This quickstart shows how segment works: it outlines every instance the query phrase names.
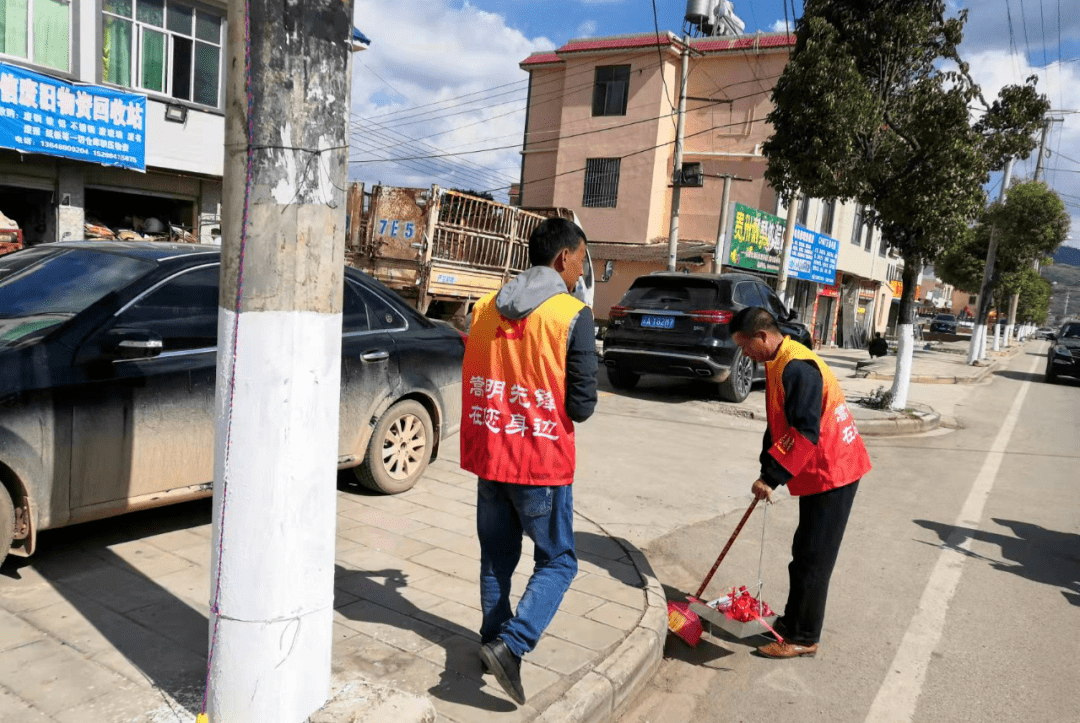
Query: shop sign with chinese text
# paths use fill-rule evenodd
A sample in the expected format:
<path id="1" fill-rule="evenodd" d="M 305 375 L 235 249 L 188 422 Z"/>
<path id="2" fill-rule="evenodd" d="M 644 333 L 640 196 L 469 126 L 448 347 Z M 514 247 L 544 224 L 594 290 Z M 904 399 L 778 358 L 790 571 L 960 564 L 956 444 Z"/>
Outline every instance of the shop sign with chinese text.
<path id="1" fill-rule="evenodd" d="M 27 153 L 37 153 L 141 171 L 145 171 L 145 131 L 146 97 L 99 86 L 72 83 L 0 61 L 0 147 Z"/>
<path id="2" fill-rule="evenodd" d="M 731 240 L 726 262 L 731 266 L 761 273 L 777 274 L 779 270 L 786 221 L 780 218 L 736 202 Z M 789 277 L 824 284 L 834 283 L 839 249 L 838 240 L 796 225 L 789 262 L 788 269 Z"/>
<path id="3" fill-rule="evenodd" d="M 813 231 L 796 224 L 789 260 L 788 271 L 789 277 L 822 284 L 832 284 L 835 280 L 840 242 L 823 234 Z"/>

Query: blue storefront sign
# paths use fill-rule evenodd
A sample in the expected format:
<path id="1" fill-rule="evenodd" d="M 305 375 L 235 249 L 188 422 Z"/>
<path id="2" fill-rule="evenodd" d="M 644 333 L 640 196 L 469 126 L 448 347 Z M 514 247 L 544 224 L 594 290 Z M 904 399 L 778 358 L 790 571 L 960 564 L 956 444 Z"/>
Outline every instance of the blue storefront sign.
<path id="1" fill-rule="evenodd" d="M 833 284 L 835 281 L 839 244 L 837 240 L 823 234 L 815 232 L 800 225 L 796 225 L 789 259 L 788 272 L 790 277 L 822 284 Z"/>
<path id="2" fill-rule="evenodd" d="M 99 86 L 72 83 L 28 70 L 19 66 L 0 62 L 0 147 L 28 153 L 37 153 L 141 171 L 145 171 L 145 131 L 146 97 Z"/>

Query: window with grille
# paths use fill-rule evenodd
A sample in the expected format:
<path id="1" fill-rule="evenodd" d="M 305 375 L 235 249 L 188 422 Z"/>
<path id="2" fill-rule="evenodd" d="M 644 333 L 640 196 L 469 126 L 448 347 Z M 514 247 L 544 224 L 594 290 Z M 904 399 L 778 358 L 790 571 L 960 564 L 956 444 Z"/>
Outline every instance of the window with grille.
<path id="1" fill-rule="evenodd" d="M 170 0 L 104 0 L 102 26 L 102 80 L 107 83 L 141 89 L 216 108 L 220 106 L 220 78 L 223 20 L 222 15 Z"/>
<path id="2" fill-rule="evenodd" d="M 616 207 L 621 159 L 617 158 L 600 158 L 596 159 L 587 159 L 584 184 L 584 192 L 582 204 L 585 207 L 612 208 Z"/>
<path id="3" fill-rule="evenodd" d="M 70 0 L 4 0 L 0 5 L 0 54 L 28 60 L 32 63 L 65 72 L 70 70 L 72 24 Z"/>
<path id="4" fill-rule="evenodd" d="M 616 65 L 612 66 L 597 66 L 595 72 L 595 80 L 593 98 L 593 116 L 622 116 L 626 114 L 629 93 L 630 65 Z"/>

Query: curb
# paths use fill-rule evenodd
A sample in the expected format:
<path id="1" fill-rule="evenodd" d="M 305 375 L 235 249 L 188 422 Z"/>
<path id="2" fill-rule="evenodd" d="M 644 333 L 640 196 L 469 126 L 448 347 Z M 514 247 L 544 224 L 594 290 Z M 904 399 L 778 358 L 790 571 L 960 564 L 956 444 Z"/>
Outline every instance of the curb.
<path id="1" fill-rule="evenodd" d="M 921 376 L 913 375 L 910 379 L 910 383 L 935 384 L 976 384 L 981 382 L 999 365 L 996 360 L 982 368 L 980 372 L 973 376 Z M 894 380 L 894 375 L 875 372 L 856 373 L 859 378 L 882 381 L 890 381 Z"/>
<path id="2" fill-rule="evenodd" d="M 856 419 L 859 433 L 865 436 L 888 436 L 914 434 L 933 430 L 941 426 L 941 414 L 928 407 L 924 407 L 924 410 L 917 410 L 914 417 L 901 416 L 885 419 L 872 419 L 860 420 Z"/>
<path id="3" fill-rule="evenodd" d="M 661 663 L 668 624 L 666 596 L 659 581 L 653 574 L 644 554 L 637 550 L 628 551 L 628 555 L 644 582 L 645 610 L 637 625 L 607 658 L 568 689 L 562 697 L 534 719 L 534 723 L 609 723 L 651 678 Z"/>

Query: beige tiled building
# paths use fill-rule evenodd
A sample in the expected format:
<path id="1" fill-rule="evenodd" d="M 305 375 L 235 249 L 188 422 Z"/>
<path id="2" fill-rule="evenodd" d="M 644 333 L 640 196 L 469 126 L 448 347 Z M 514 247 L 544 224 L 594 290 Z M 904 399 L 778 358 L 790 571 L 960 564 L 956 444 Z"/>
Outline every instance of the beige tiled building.
<path id="1" fill-rule="evenodd" d="M 520 66 L 531 74 L 521 179 L 521 205 L 571 207 L 578 215 L 592 244 L 599 278 L 595 308 L 601 320 L 638 275 L 665 268 L 672 195 L 671 183 L 676 125 L 672 108 L 678 104 L 681 40 L 672 34 L 651 34 L 574 40 L 552 52 L 531 55 Z M 787 213 L 764 178 L 766 161 L 760 148 L 773 132 L 765 118 L 772 109 L 770 94 L 787 61 L 795 37 L 783 33 L 691 40 L 685 123 L 684 162 L 701 162 L 705 176 L 704 187 L 683 189 L 681 196 L 679 268 L 710 271 L 718 235 L 724 173 L 750 180 L 732 182 L 731 201 L 784 217 Z M 825 204 L 813 198 L 800 209 L 799 224 L 840 240 L 837 280 L 846 294 L 850 337 L 866 334 L 868 317 L 880 331 L 888 324 L 893 293 L 888 282 L 900 261 L 880 249 L 880 235 L 860 222 L 862 211 L 854 205 Z M 791 302 L 822 343 L 836 341 L 840 302 L 826 286 L 799 281 L 792 284 Z"/>

